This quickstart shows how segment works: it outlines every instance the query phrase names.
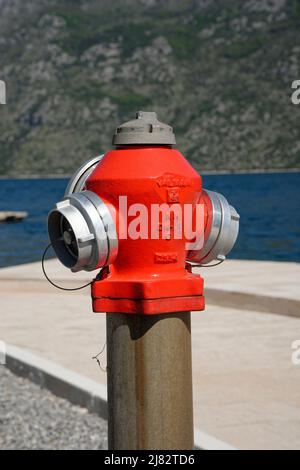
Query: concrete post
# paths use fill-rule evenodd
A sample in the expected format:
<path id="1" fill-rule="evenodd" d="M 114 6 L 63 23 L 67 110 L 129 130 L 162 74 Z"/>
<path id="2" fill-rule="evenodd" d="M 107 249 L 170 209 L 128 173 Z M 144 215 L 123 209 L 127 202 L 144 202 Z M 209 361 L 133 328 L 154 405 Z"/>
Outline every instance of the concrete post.
<path id="1" fill-rule="evenodd" d="M 150 450 L 186 450 L 193 449 L 193 413 L 192 390 L 190 311 L 159 315 L 107 314 L 107 357 L 109 450 L 135 450 L 139 449 Z"/>

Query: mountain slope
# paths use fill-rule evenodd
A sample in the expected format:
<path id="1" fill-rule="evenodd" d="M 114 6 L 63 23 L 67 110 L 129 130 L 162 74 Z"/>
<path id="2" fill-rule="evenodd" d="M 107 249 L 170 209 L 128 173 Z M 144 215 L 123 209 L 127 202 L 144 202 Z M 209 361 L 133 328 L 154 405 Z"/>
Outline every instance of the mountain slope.
<path id="1" fill-rule="evenodd" d="M 68 173 L 84 160 L 109 148 L 114 127 L 122 121 L 130 119 L 138 109 L 156 110 L 161 120 L 174 126 L 180 150 L 201 169 L 236 169 L 300 167 L 300 152 L 299 107 L 292 105 L 290 98 L 292 81 L 300 78 L 299 62 L 300 56 L 300 0 L 226 1 L 206 0 L 101 0 L 0 0 L 0 78 L 7 83 L 7 105 L 0 106 L 0 170 L 1 174 Z"/>

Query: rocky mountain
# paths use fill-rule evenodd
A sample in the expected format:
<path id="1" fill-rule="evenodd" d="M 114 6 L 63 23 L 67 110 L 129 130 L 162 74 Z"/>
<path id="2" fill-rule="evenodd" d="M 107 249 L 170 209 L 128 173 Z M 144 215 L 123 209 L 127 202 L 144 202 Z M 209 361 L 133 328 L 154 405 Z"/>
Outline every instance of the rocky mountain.
<path id="1" fill-rule="evenodd" d="M 299 118 L 300 108 L 291 103 L 291 83 L 300 77 L 300 0 L 33 0 L 0 0 L 0 78 L 7 84 L 7 105 L 0 105 L 0 174 L 69 174 L 78 164 L 110 147 L 113 130 L 117 124 L 134 116 L 135 110 L 156 110 L 160 119 L 174 126 L 179 148 L 198 168 L 207 170 L 300 167 L 300 133 Z"/>

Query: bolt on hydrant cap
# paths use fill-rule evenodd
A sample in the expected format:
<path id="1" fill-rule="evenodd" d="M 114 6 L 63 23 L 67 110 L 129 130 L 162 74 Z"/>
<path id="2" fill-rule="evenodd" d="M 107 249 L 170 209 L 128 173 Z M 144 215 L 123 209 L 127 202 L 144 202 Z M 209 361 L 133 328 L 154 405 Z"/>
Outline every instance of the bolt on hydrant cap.
<path id="1" fill-rule="evenodd" d="M 117 146 L 122 145 L 150 144 L 175 145 L 176 142 L 172 127 L 159 121 L 155 112 L 140 111 L 136 113 L 136 119 L 123 123 L 117 128 L 113 137 L 113 145 Z"/>

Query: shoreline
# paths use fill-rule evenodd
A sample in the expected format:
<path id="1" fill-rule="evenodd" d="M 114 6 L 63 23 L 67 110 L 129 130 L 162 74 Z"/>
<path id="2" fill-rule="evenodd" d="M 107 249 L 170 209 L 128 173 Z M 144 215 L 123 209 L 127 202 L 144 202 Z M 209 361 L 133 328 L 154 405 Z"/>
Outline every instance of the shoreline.
<path id="1" fill-rule="evenodd" d="M 201 170 L 201 175 L 223 175 L 246 174 L 263 174 L 286 173 L 300 173 L 300 168 L 288 168 L 286 169 L 266 169 L 234 170 Z M 71 178 L 72 174 L 57 174 L 43 175 L 33 174 L 25 175 L 0 175 L 0 180 L 6 180 L 36 179 L 66 179 Z"/>
<path id="2" fill-rule="evenodd" d="M 265 263 L 279 263 L 279 264 L 283 263 L 300 264 L 300 259 L 295 257 L 291 259 L 289 258 L 278 259 L 274 258 L 262 258 L 256 257 L 258 258 L 227 258 L 226 261 L 233 261 L 252 263 L 260 262 Z M 15 268 L 32 264 L 37 263 L 41 263 L 41 256 L 29 260 L 20 262 L 12 264 L 0 264 L 0 270 L 10 268 Z M 56 254 L 53 254 L 47 258 L 46 257 L 46 261 L 52 260 L 57 260 Z"/>

